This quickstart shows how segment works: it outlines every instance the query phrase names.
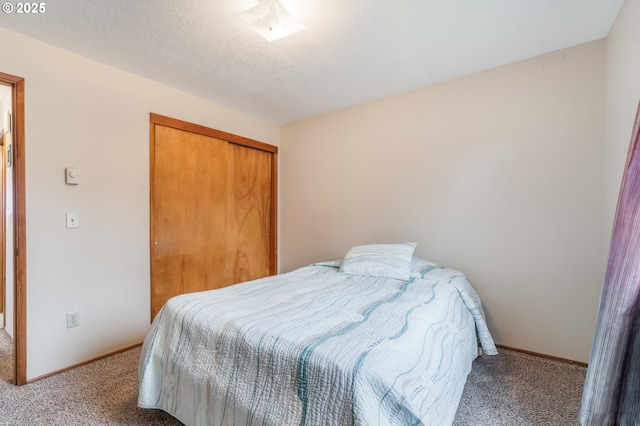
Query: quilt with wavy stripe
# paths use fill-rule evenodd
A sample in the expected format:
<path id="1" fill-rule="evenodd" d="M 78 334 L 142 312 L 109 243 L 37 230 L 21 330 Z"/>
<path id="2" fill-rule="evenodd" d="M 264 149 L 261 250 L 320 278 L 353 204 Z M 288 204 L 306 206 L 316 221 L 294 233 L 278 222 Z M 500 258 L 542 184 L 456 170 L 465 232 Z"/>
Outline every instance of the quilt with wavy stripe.
<path id="1" fill-rule="evenodd" d="M 291 272 L 215 290 L 177 296 L 168 301 L 153 322 L 142 349 L 139 367 L 139 407 L 163 409 L 187 425 L 446 425 L 452 423 L 472 362 L 478 354 L 478 341 L 487 355 L 497 353 L 483 315 L 480 299 L 464 275 L 459 272 L 423 261 L 416 264 L 408 281 L 345 275 L 332 263 L 310 265 Z"/>

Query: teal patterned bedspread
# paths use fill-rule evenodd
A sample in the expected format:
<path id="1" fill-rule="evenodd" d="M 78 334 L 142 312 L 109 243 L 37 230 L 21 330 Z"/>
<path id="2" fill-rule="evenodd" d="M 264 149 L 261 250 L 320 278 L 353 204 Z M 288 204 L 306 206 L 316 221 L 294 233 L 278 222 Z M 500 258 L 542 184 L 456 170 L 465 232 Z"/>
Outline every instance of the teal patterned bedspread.
<path id="1" fill-rule="evenodd" d="M 337 262 L 310 265 L 291 272 L 215 290 L 181 295 L 169 300 L 154 320 L 143 345 L 139 367 L 139 407 L 163 409 L 187 425 L 447 425 L 452 423 L 473 360 L 478 354 L 478 341 L 486 354 L 498 353 L 485 322 L 479 297 L 462 273 L 415 258 L 410 281 L 353 276 L 340 273 Z"/>

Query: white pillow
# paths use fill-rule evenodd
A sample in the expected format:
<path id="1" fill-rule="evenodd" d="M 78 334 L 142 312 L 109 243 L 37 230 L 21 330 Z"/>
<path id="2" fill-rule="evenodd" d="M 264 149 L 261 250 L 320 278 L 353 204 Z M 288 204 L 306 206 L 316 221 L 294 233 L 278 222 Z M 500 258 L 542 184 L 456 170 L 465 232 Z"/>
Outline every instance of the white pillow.
<path id="1" fill-rule="evenodd" d="M 410 279 L 412 255 L 415 250 L 416 243 L 403 243 L 401 244 L 376 244 L 357 246 L 352 247 L 347 253 L 340 267 L 340 271 L 346 274 L 373 277 L 397 279 L 406 281 Z"/>

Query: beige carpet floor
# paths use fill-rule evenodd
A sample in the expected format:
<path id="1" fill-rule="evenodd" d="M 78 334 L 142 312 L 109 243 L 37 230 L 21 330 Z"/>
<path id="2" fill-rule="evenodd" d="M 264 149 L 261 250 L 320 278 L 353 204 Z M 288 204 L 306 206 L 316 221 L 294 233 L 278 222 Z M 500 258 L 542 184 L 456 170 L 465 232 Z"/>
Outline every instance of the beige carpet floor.
<path id="1" fill-rule="evenodd" d="M 137 369 L 140 347 L 90 364 L 19 387 L 11 384 L 12 365 L 11 342 L 4 330 L 0 330 L 0 425 L 79 425 L 182 425 L 178 421 L 162 411 L 137 408 Z M 576 426 L 586 368 L 511 351 L 503 350 L 497 357 L 483 356 L 475 361 L 461 400 L 454 426 Z"/>
<path id="2" fill-rule="evenodd" d="M 12 343 L 4 330 L 0 331 L 0 425 L 35 425 L 77 426 L 100 425 L 181 425 L 183 424 L 162 411 L 137 408 L 137 369 L 140 347 L 19 387 L 12 385 L 12 353 L 5 348 Z M 8 351 L 11 358 L 8 363 L 5 355 Z"/>

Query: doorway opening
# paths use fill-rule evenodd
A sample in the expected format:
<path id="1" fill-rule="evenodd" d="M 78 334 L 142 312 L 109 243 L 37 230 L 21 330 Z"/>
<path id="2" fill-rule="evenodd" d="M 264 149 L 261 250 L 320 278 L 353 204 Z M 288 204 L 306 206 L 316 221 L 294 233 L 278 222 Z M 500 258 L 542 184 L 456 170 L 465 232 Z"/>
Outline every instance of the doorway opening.
<path id="1" fill-rule="evenodd" d="M 26 238 L 25 211 L 25 161 L 24 82 L 23 78 L 0 72 L 0 127 L 1 131 L 0 170 L 0 202 L 1 206 L 0 219 L 0 283 L 2 311 L 0 346 L 9 339 L 8 348 L 12 353 L 8 358 L 14 363 L 8 367 L 11 376 L 3 379 L 12 381 L 18 385 L 26 384 Z M 0 354 L 0 362 L 3 362 L 2 352 Z"/>
<path id="2" fill-rule="evenodd" d="M 11 201 L 12 186 L 7 184 L 7 175 L 11 178 L 11 173 L 7 174 L 7 168 L 11 166 L 11 161 L 7 162 L 7 151 L 11 151 L 13 103 L 12 98 L 12 87 L 1 85 L 0 90 L 0 379 L 4 381 L 14 381 L 14 355 L 13 346 L 14 326 L 14 290 L 13 285 L 7 285 L 7 281 L 13 284 L 13 261 L 6 262 L 6 253 L 12 253 L 12 238 L 7 239 L 6 216 L 12 217 L 12 213 L 7 214 L 7 210 L 12 208 L 6 204 L 7 192 Z"/>

